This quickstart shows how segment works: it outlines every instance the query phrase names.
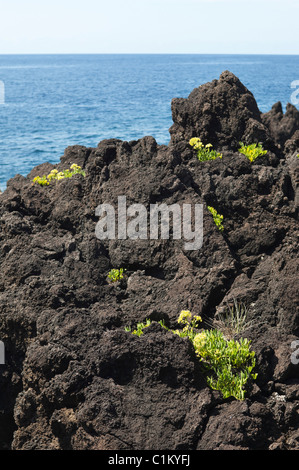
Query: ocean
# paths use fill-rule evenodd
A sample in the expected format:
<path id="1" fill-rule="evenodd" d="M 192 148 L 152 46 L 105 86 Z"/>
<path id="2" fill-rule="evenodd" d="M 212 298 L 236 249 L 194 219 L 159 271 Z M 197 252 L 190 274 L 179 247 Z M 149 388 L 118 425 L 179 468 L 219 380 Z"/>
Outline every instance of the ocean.
<path id="1" fill-rule="evenodd" d="M 45 162 L 58 163 L 66 147 L 77 144 L 95 148 L 102 139 L 117 138 L 128 141 L 151 135 L 161 144 L 169 143 L 169 128 L 172 124 L 171 109 L 171 99 L 177 97 L 187 97 L 194 88 L 219 77 L 225 69 L 235 74 L 254 95 L 261 111 L 266 112 L 279 100 L 285 109 L 286 103 L 294 101 L 294 86 L 299 87 L 299 56 L 257 55 L 104 55 L 0 55 L 0 189 L 4 190 L 9 179 L 17 174 L 27 175 L 35 165 Z"/>

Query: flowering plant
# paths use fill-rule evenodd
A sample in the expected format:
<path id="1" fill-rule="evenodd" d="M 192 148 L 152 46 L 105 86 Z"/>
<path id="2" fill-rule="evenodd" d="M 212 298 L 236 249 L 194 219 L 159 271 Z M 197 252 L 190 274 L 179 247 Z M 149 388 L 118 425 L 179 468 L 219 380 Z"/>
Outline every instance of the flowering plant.
<path id="1" fill-rule="evenodd" d="M 52 180 L 60 180 L 66 178 L 71 178 L 73 175 L 78 174 L 82 174 L 85 178 L 86 174 L 85 171 L 83 171 L 81 167 L 76 164 L 72 164 L 70 168 L 71 169 L 67 169 L 60 172 L 56 169 L 53 169 L 47 176 L 45 175 L 41 176 L 43 177 L 38 176 L 33 179 L 33 184 L 37 183 L 42 186 L 48 186 Z"/>
<path id="2" fill-rule="evenodd" d="M 228 398 L 233 397 L 239 400 L 244 400 L 245 396 L 245 387 L 249 379 L 256 380 L 257 374 L 252 372 L 256 364 L 255 357 L 255 352 L 250 350 L 250 346 L 251 342 L 246 338 L 242 338 L 238 341 L 226 339 L 222 332 L 216 329 L 197 331 L 198 323 L 202 321 L 201 317 L 197 315 L 193 316 L 189 310 L 182 310 L 179 316 L 178 323 L 185 325 L 182 330 L 170 330 L 175 334 L 181 337 L 187 337 L 194 348 L 195 353 L 206 375 L 208 384 L 212 389 L 220 391 L 224 398 Z M 145 323 L 138 323 L 137 328 L 132 331 L 130 327 L 125 327 L 126 330 L 138 336 L 142 335 L 144 329 L 151 325 L 151 320 L 147 319 Z M 163 321 L 159 321 L 160 325 L 164 328 L 168 330 Z"/>
<path id="3" fill-rule="evenodd" d="M 200 138 L 196 137 L 190 139 L 189 143 L 196 151 L 198 160 L 201 161 L 213 160 L 217 158 L 222 158 L 222 154 L 218 153 L 217 151 L 212 149 L 213 145 L 209 143 L 205 145 L 202 142 Z"/>

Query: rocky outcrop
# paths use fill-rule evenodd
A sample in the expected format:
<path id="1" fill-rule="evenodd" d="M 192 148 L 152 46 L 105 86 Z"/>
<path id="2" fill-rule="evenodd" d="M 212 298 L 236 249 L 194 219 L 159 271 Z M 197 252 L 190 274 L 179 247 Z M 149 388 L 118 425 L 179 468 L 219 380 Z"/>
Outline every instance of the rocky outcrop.
<path id="1" fill-rule="evenodd" d="M 262 116 L 262 121 L 268 128 L 273 139 L 278 145 L 283 150 L 287 140 L 292 139 L 296 131 L 298 132 L 299 124 L 299 112 L 295 106 L 289 103 L 287 104 L 285 113 L 284 115 L 281 102 L 277 102 L 268 113 L 264 113 Z"/>
<path id="2" fill-rule="evenodd" d="M 219 79 L 203 85 L 193 90 L 187 99 L 181 98 L 172 100 L 172 115 L 174 123 L 170 129 L 172 143 L 187 141 L 191 138 L 200 135 L 203 140 L 223 149 L 238 150 L 240 141 L 249 142 L 264 142 L 268 147 L 272 145 L 272 137 L 267 126 L 262 122 L 262 116 L 252 93 L 241 83 L 239 79 L 228 71 L 222 73 Z"/>
<path id="3" fill-rule="evenodd" d="M 113 139 L 100 142 L 97 148 L 68 147 L 57 166 L 46 163 L 35 168 L 26 178 L 19 175 L 9 181 L 7 189 L 0 196 L 0 337 L 6 347 L 6 366 L 0 366 L 0 438 L 2 448 L 21 449 L 171 450 L 234 449 L 298 449 L 299 366 L 294 346 L 299 339 L 298 278 L 298 153 L 296 129 L 288 123 L 283 135 L 284 149 L 278 147 L 282 140 L 276 137 L 274 122 L 260 113 L 253 96 L 234 75 L 225 71 L 220 78 L 193 91 L 187 99 L 174 99 L 172 105 L 174 123 L 170 130 L 170 146 L 159 146 L 151 136 L 129 142 Z M 203 317 L 205 327 L 210 327 L 218 313 L 235 300 L 246 304 L 251 325 L 244 333 L 252 342 L 252 349 L 256 351 L 258 379 L 248 390 L 244 401 L 227 400 L 208 387 L 188 340 L 175 335 L 158 325 L 162 318 L 170 328 L 176 328 L 179 311 L 187 308 Z M 106 202 L 117 205 L 117 197 L 125 194 L 128 204 L 204 204 L 204 243 L 199 250 L 186 251 L 182 240 L 99 240 L 95 235 L 97 205 Z M 43 187 L 31 183 L 35 176 L 69 167 L 74 162 L 87 172 Z M 222 159 L 200 163 L 188 143 L 192 136 L 198 136 L 224 153 Z M 269 153 L 252 163 L 236 151 L 239 140 L 262 141 Z M 108 283 L 109 269 L 123 266 L 126 270 L 126 279 L 115 284 Z M 138 338 L 124 329 L 146 319 L 154 321 Z M 219 232 L 208 210 L 210 204 L 224 216 L 224 232 Z"/>

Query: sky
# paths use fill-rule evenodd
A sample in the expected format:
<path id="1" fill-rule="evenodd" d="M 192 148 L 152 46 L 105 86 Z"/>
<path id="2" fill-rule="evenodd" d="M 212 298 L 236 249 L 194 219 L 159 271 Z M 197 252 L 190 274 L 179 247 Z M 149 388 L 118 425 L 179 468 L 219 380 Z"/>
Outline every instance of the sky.
<path id="1" fill-rule="evenodd" d="M 234 54 L 299 54 L 298 24 L 299 18 L 299 0 L 67 0 L 0 0 L 0 54 L 80 54 L 115 53 Z"/>

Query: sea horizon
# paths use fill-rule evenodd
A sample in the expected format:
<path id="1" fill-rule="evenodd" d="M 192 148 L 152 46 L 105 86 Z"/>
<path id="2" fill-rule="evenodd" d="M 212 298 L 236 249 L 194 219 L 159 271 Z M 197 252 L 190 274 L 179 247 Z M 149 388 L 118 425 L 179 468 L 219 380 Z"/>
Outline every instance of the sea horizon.
<path id="1" fill-rule="evenodd" d="M 203 53 L 181 52 L 144 52 L 100 52 L 96 53 L 88 52 L 54 52 L 36 53 L 0 53 L 0 57 L 3 56 L 37 56 L 35 55 L 43 56 L 48 55 L 52 56 L 57 55 L 94 55 L 96 56 L 101 55 L 160 55 L 190 55 L 199 56 L 197 55 L 209 56 L 213 55 L 214 56 L 299 56 L 299 54 L 290 54 L 284 53 L 280 54 L 272 53 L 215 53 Z"/>

